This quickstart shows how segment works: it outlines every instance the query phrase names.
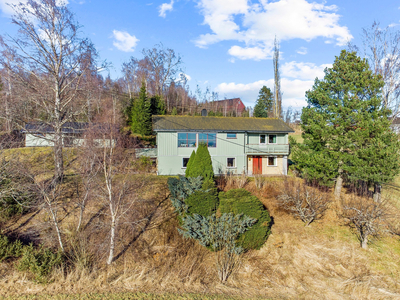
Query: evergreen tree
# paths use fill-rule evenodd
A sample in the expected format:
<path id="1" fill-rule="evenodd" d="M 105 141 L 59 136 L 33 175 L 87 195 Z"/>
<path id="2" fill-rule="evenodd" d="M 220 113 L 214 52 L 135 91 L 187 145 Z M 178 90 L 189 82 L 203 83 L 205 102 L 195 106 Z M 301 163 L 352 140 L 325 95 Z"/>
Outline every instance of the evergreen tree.
<path id="1" fill-rule="evenodd" d="M 212 180 L 214 176 L 214 175 L 211 157 L 208 150 L 207 144 L 203 143 L 200 143 L 199 145 L 192 164 L 190 167 L 190 170 L 188 176 L 191 177 L 196 177 L 200 176 L 205 180 L 203 181 Z"/>
<path id="2" fill-rule="evenodd" d="M 307 179 L 317 181 L 321 184 L 329 186 L 336 180 L 335 196 L 339 197 L 344 177 L 354 180 L 359 179 L 371 182 L 385 182 L 394 176 L 398 171 L 397 141 L 390 132 L 388 118 L 390 111 L 380 106 L 381 100 L 381 90 L 384 84 L 380 76 L 372 73 L 366 60 L 358 57 L 356 53 L 343 50 L 338 58 L 336 57 L 333 67 L 325 70 L 325 76 L 323 80 L 316 79 L 313 88 L 306 93 L 308 106 L 303 109 L 302 116 L 303 144 L 293 143 L 292 157 Z M 382 159 L 390 155 L 390 159 Z"/>
<path id="3" fill-rule="evenodd" d="M 265 86 L 264 86 L 260 89 L 257 101 L 254 107 L 254 117 L 267 118 L 268 116 L 271 112 L 274 101 L 273 100 L 273 95 L 270 89 Z"/>
<path id="4" fill-rule="evenodd" d="M 171 115 L 177 115 L 177 108 L 175 107 L 174 106 L 171 112 Z"/>
<path id="5" fill-rule="evenodd" d="M 155 95 L 150 98 L 150 114 L 153 115 L 165 115 L 165 104 L 163 100 L 160 95 Z"/>
<path id="6" fill-rule="evenodd" d="M 192 177 L 191 175 L 191 171 L 192 167 L 195 157 L 195 150 L 193 150 L 186 167 L 185 174 L 186 177 Z"/>
<path id="7" fill-rule="evenodd" d="M 151 107 L 149 99 L 148 100 L 146 89 L 144 81 L 140 90 L 139 96 L 134 102 L 132 106 L 131 115 L 131 128 L 132 132 L 137 133 L 143 136 L 152 134 L 152 118 L 150 109 Z"/>

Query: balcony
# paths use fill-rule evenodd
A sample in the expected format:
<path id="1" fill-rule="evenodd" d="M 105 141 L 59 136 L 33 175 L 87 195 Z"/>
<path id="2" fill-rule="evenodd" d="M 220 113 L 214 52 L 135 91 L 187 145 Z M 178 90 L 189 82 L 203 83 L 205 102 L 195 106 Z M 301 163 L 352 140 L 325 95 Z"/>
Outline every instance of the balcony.
<path id="1" fill-rule="evenodd" d="M 289 145 L 287 144 L 246 144 L 246 154 L 264 155 L 268 154 L 279 155 L 288 155 L 289 153 Z"/>

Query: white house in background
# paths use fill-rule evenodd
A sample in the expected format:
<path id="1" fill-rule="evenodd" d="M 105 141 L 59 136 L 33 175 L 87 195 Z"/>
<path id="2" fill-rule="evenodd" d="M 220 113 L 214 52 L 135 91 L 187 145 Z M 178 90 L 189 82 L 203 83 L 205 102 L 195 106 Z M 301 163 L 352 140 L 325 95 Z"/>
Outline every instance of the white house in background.
<path id="1" fill-rule="evenodd" d="M 62 133 L 63 145 L 66 147 L 75 147 L 83 144 L 87 137 L 89 129 L 93 136 L 95 144 L 100 145 L 105 143 L 114 147 L 116 142 L 116 138 L 110 139 L 112 131 L 118 131 L 118 127 L 111 125 L 113 124 L 99 123 L 73 122 L 66 122 L 62 127 Z M 54 144 L 54 127 L 48 124 L 40 123 L 28 123 L 22 131 L 25 136 L 25 147 L 52 147 Z"/>

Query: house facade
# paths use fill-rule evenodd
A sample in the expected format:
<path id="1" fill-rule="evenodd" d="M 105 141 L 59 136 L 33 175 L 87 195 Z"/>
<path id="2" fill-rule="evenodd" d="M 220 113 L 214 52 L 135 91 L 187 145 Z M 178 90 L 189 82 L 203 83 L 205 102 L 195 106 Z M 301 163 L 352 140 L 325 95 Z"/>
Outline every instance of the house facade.
<path id="1" fill-rule="evenodd" d="M 96 123 L 91 124 L 83 122 L 65 122 L 62 127 L 62 138 L 64 147 L 76 147 L 82 145 L 87 138 L 87 134 L 89 133 L 95 144 L 101 146 L 105 145 L 108 147 L 114 147 L 116 140 L 109 138 L 111 132 L 119 130 L 110 124 Z M 25 136 L 25 147 L 50 147 L 54 146 L 55 131 L 53 126 L 42 123 L 28 123 L 22 131 Z M 106 133 L 107 138 L 102 137 Z"/>
<path id="2" fill-rule="evenodd" d="M 176 175 L 185 173 L 187 163 L 193 150 L 197 150 L 199 143 L 206 143 L 210 153 L 215 174 L 240 174 L 244 172 L 249 175 L 261 174 L 270 175 L 287 175 L 287 167 L 289 151 L 288 133 L 294 131 L 281 120 L 277 119 L 232 117 L 168 116 L 153 116 L 153 129 L 157 136 L 157 166 L 159 175 Z"/>

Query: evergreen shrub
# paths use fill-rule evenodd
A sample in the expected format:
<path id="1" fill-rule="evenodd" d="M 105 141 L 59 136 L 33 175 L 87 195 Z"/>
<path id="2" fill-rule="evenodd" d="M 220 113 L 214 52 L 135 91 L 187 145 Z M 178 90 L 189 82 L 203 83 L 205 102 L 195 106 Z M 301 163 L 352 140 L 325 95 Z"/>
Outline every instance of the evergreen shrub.
<path id="1" fill-rule="evenodd" d="M 187 213 L 190 215 L 197 214 L 204 216 L 209 216 L 215 213 L 218 207 L 219 202 L 218 197 L 218 192 L 214 185 L 213 187 L 206 190 L 201 190 L 197 191 L 190 195 L 188 197 L 185 202 L 188 207 Z"/>
<path id="2" fill-rule="evenodd" d="M 190 170 L 187 175 L 189 177 L 196 177 L 200 176 L 205 180 L 214 178 L 214 175 L 212 163 L 207 144 L 203 143 L 200 143 L 199 145 L 193 161 L 190 166 Z M 189 161 L 190 163 L 190 158 Z"/>
<path id="3" fill-rule="evenodd" d="M 191 177 L 190 175 L 194 159 L 195 159 L 195 150 L 193 150 L 186 167 L 185 174 L 186 177 Z"/>
<path id="4" fill-rule="evenodd" d="M 23 252 L 23 246 L 21 241 L 19 240 L 14 241 L 16 242 L 10 242 L 8 238 L 4 235 L 0 235 L 0 262 L 7 259 L 12 258 L 17 258 L 21 256 Z"/>
<path id="5" fill-rule="evenodd" d="M 226 192 L 219 192 L 219 199 L 220 203 L 219 208 L 221 214 L 229 213 L 238 214 L 242 214 L 258 221 L 246 232 L 239 237 L 238 241 L 238 245 L 245 249 L 260 249 L 267 239 L 270 233 L 270 227 L 271 219 L 268 212 L 258 198 L 246 190 L 244 189 L 233 189 Z"/>
<path id="6" fill-rule="evenodd" d="M 25 246 L 23 252 L 22 256 L 17 265 L 18 270 L 23 271 L 30 271 L 33 275 L 35 280 L 41 283 L 46 283 L 48 280 L 49 275 L 50 275 L 54 268 L 61 265 L 63 261 L 63 255 L 59 252 L 54 252 L 50 249 L 45 249 L 41 245 L 38 249 L 34 248 L 33 244 L 28 245 L 30 246 Z"/>

